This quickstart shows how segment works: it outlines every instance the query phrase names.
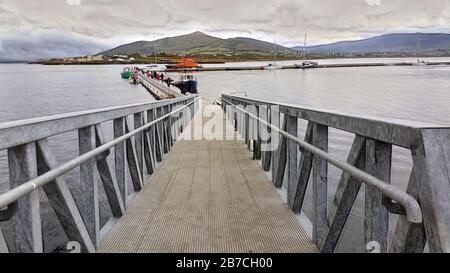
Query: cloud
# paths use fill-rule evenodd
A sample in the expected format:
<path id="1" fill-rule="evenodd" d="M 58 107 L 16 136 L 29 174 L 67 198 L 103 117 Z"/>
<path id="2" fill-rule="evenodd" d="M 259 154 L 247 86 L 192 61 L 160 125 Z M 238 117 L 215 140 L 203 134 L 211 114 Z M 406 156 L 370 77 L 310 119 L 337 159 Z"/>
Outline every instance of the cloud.
<path id="1" fill-rule="evenodd" d="M 381 0 L 367 0 L 367 4 L 370 6 L 380 6 L 381 4 Z"/>
<path id="2" fill-rule="evenodd" d="M 55 31 L 37 31 L 39 32 L 27 33 L 18 33 L 3 35 L 0 44 L 0 60 L 6 60 L 23 61 L 34 60 L 42 58 L 67 57 L 72 56 L 79 56 L 98 53 L 99 51 L 107 49 L 108 46 L 88 39 L 84 37 Z"/>
<path id="3" fill-rule="evenodd" d="M 309 44 L 315 44 L 362 38 L 385 33 L 409 31 L 433 31 L 450 32 L 450 0 L 392 0 L 388 1 L 376 0 L 348 0 L 344 1 L 328 0 L 143 0 L 42 0 L 38 1 L 28 0 L 1 0 L 0 5 L 0 40 L 13 39 L 18 44 L 25 43 L 30 35 L 37 41 L 46 46 L 42 51 L 51 56 L 50 48 L 55 49 L 55 55 L 67 52 L 82 52 L 82 44 L 86 44 L 87 51 L 103 46 L 112 47 L 137 40 L 147 40 L 183 34 L 199 30 L 207 33 L 225 38 L 239 36 L 252 37 L 269 41 L 276 39 L 279 43 L 288 46 L 302 44 L 304 33 L 308 31 Z M 48 44 L 50 43 L 65 47 L 64 52 Z M 35 49 L 36 54 L 42 52 Z"/>

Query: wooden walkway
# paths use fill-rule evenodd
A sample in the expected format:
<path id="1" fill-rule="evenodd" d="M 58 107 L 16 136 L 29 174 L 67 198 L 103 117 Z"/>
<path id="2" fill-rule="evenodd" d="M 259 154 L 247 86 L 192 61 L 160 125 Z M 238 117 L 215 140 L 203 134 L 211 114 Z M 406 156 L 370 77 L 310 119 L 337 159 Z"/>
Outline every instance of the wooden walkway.
<path id="1" fill-rule="evenodd" d="M 311 241 L 288 206 L 283 202 L 276 189 L 258 163 L 252 159 L 252 155 L 240 138 L 232 130 L 232 125 L 226 122 L 227 139 L 234 138 L 234 140 L 211 140 L 214 135 L 219 139 L 223 139 L 224 131 L 211 134 L 202 134 L 202 140 L 182 140 L 178 141 L 149 182 L 111 232 L 98 248 L 98 252 L 141 253 L 204 253 L 230 252 L 245 253 L 257 253 L 261 252 L 278 253 L 286 252 L 293 253 L 318 252 L 317 248 Z M 201 132 L 203 125 L 210 120 L 197 113 L 193 123 L 195 128 L 187 128 L 186 132 Z M 223 114 L 214 120 L 224 122 Z M 220 109 L 214 113 L 222 113 Z"/>

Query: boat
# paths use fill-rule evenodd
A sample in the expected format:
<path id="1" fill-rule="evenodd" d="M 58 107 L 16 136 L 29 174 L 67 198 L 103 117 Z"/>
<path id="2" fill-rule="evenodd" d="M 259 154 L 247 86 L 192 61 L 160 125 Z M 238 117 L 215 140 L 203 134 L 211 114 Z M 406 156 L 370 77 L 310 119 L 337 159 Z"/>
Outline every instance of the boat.
<path id="1" fill-rule="evenodd" d="M 136 73 L 132 73 L 132 74 L 129 79 L 131 85 L 132 84 L 139 84 L 139 80 L 137 72 Z"/>
<path id="2" fill-rule="evenodd" d="M 266 66 L 263 68 L 266 70 L 277 70 L 282 69 L 282 67 L 276 64 L 270 64 Z"/>
<path id="3" fill-rule="evenodd" d="M 275 40 L 275 50 L 274 59 L 274 63 L 272 63 L 264 67 L 265 70 L 277 70 L 282 69 L 282 66 L 279 66 L 277 63 L 277 44 Z"/>
<path id="4" fill-rule="evenodd" d="M 293 65 L 297 68 L 311 68 L 318 67 L 318 63 L 317 62 L 309 61 L 304 61 L 300 64 L 295 64 Z"/>
<path id="5" fill-rule="evenodd" d="M 151 71 L 149 72 L 158 71 L 156 72 L 160 71 L 164 71 L 168 68 L 165 65 L 161 64 L 150 64 L 146 66 L 147 67 L 142 68 L 142 71 L 146 72 Z"/>
<path id="6" fill-rule="evenodd" d="M 428 65 L 428 62 L 424 61 L 425 60 L 420 60 L 418 57 L 416 61 L 411 64 L 414 66 L 424 66 Z M 415 55 L 417 57 L 420 51 L 421 47 L 421 39 L 418 39 L 417 49 Z"/>
<path id="7" fill-rule="evenodd" d="M 318 66 L 318 62 L 311 61 L 307 61 L 306 58 L 306 52 L 307 38 L 307 34 L 305 34 L 305 39 L 303 51 L 303 60 L 301 64 L 294 64 L 294 67 L 299 68 L 313 68 Z"/>
<path id="8" fill-rule="evenodd" d="M 427 66 L 428 64 L 429 63 L 423 60 L 417 59 L 416 61 L 412 63 L 412 65 L 417 66 Z"/>
<path id="9" fill-rule="evenodd" d="M 190 58 L 182 58 L 181 61 L 176 64 L 172 65 L 166 65 L 167 69 L 174 70 L 194 70 L 200 68 L 202 68 L 202 66 L 197 63 L 194 59 Z"/>
<path id="10" fill-rule="evenodd" d="M 173 83 L 173 85 L 180 89 L 181 93 L 184 95 L 188 93 L 192 94 L 196 94 L 198 93 L 197 89 L 198 83 L 197 85 L 197 80 L 195 76 L 191 74 L 185 74 L 181 75 L 179 80 Z"/>
<path id="11" fill-rule="evenodd" d="M 121 73 L 121 77 L 124 79 L 130 79 L 130 78 L 134 72 L 134 69 L 130 67 L 127 67 L 123 68 L 123 69 Z"/>

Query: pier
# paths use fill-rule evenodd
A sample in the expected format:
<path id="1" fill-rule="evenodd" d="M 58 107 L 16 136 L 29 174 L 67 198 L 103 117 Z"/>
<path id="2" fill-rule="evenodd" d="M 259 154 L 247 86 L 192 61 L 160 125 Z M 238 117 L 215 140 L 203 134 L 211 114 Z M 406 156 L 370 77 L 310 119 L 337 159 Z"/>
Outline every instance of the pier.
<path id="1" fill-rule="evenodd" d="M 439 125 L 352 115 L 320 109 L 314 109 L 241 96 L 222 95 L 222 107 L 212 105 L 195 96 L 186 96 L 153 102 L 105 108 L 0 124 L 0 150 L 7 150 L 8 158 L 10 189 L 0 196 L 0 221 L 14 224 L 15 234 L 3 234 L 9 252 L 44 252 L 39 194 L 45 195 L 70 242 L 68 251 L 91 252 L 207 252 L 331 253 L 335 251 L 359 192 L 365 195 L 364 222 L 364 248 L 369 252 L 450 252 L 450 162 L 450 127 Z M 391 182 L 392 149 L 395 145 L 411 151 L 414 164 L 407 191 L 400 189 Z M 57 163 L 48 140 L 51 136 L 77 131 L 79 156 L 63 163 Z M 330 128 L 353 133 L 354 141 L 346 161 L 328 153 Z M 79 173 L 81 195 L 74 197 L 64 177 L 72 169 Z M 332 194 L 328 180 L 329 164 L 341 170 L 342 174 L 336 192 Z M 101 192 L 105 194 L 112 216 L 101 226 L 99 205 Z M 306 212 L 306 193 L 308 186 L 312 188 L 311 210 Z M 307 123 L 306 135 L 299 135 L 299 119 Z M 105 138 L 104 126 L 111 126 L 113 139 Z M 394 230 L 389 230 L 391 216 L 399 217 Z"/>
<path id="2" fill-rule="evenodd" d="M 137 74 L 139 83 L 158 100 L 170 99 L 175 98 L 183 97 L 185 95 L 183 95 L 178 91 L 174 90 L 160 82 L 151 78 L 150 78 L 143 74 L 138 72 Z"/>
<path id="3" fill-rule="evenodd" d="M 310 69 L 338 68 L 364 67 L 374 67 L 397 66 L 415 66 L 412 62 L 394 62 L 392 63 L 354 63 L 332 64 L 320 64 L 316 66 L 304 67 L 300 67 L 293 65 L 284 65 L 279 69 L 302 69 L 300 70 Z M 203 72 L 220 71 L 230 71 L 261 70 L 265 70 L 265 66 L 234 66 L 229 66 L 205 67 L 186 70 L 189 71 Z M 450 65 L 450 62 L 427 62 L 426 66 Z M 163 70 L 166 72 L 180 72 L 180 70 Z"/>

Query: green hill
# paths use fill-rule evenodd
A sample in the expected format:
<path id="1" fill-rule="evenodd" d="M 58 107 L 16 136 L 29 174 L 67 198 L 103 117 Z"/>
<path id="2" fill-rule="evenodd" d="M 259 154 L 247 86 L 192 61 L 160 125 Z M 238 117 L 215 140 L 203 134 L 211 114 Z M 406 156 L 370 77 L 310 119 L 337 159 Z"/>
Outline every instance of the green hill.
<path id="1" fill-rule="evenodd" d="M 122 45 L 113 49 L 98 53 L 102 55 L 120 55 L 125 54 L 129 55 L 133 54 L 152 55 L 155 53 L 155 45 L 158 54 L 164 53 L 172 55 L 232 55 L 236 56 L 243 55 L 267 55 L 274 54 L 275 48 L 275 44 L 248 38 L 244 38 L 240 37 L 236 38 L 224 39 L 210 36 L 201 32 L 195 32 L 190 34 L 179 36 L 166 38 L 154 41 L 140 41 L 128 44 Z M 278 46 L 278 54 L 298 54 L 298 52 L 289 48 Z"/>

